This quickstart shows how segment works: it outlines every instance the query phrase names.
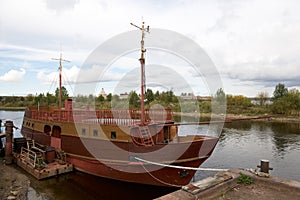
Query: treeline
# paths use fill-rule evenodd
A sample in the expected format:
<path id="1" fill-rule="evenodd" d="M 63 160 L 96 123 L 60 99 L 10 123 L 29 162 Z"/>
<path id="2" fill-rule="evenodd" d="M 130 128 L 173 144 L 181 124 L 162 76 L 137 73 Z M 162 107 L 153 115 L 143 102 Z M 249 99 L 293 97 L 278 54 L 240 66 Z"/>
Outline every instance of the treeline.
<path id="1" fill-rule="evenodd" d="M 242 95 L 238 95 L 234 96 L 230 94 L 226 96 L 222 89 L 219 89 L 214 97 L 215 103 L 222 104 L 222 102 L 226 102 L 227 109 L 226 113 L 237 114 L 251 114 L 255 115 L 262 114 L 276 114 L 294 116 L 300 116 L 300 93 L 298 89 L 294 88 L 290 89 L 286 88 L 284 84 L 280 83 L 275 86 L 272 98 L 269 96 L 267 92 L 259 92 L 256 97 L 251 99 Z M 214 101 L 211 102 L 214 103 Z"/>
<path id="2" fill-rule="evenodd" d="M 274 114 L 300 116 L 300 92 L 296 89 L 287 89 L 284 84 L 280 83 L 275 87 L 272 98 L 265 92 L 259 92 L 255 98 L 251 98 L 241 95 L 235 95 L 227 94 L 227 96 L 221 87 L 216 93 L 216 94 L 207 99 L 196 98 L 193 96 L 190 98 L 183 98 L 176 96 L 172 90 L 160 92 L 158 91 L 154 92 L 150 89 L 147 89 L 145 95 L 145 108 L 147 109 L 154 105 L 159 105 L 166 108 L 170 108 L 175 112 L 192 112 L 199 111 L 202 113 L 211 113 L 212 111 L 217 112 L 236 114 L 258 115 L 265 114 Z M 73 97 L 75 104 L 78 108 L 83 108 L 88 105 L 96 108 L 97 109 L 109 109 L 113 108 L 118 109 L 140 109 L 140 96 L 135 91 L 131 91 L 126 97 L 118 95 L 112 95 L 111 93 L 106 96 L 80 95 Z M 32 105 L 58 105 L 59 91 L 57 87 L 54 95 L 49 93 L 36 95 L 37 96 L 30 95 L 23 97 L 0 97 L 0 107 L 24 107 Z M 63 86 L 62 91 L 62 100 L 69 98 L 68 92 Z"/>
<path id="3" fill-rule="evenodd" d="M 35 95 L 30 94 L 24 97 L 22 96 L 0 96 L 0 107 L 4 108 L 15 107 L 23 107 L 35 105 L 58 105 L 59 97 L 59 89 L 57 88 L 54 95 L 50 93 L 45 93 L 47 94 L 41 93 L 40 94 L 33 96 Z M 62 87 L 62 99 L 63 101 L 68 98 L 69 98 L 69 96 L 68 92 L 65 87 Z"/>

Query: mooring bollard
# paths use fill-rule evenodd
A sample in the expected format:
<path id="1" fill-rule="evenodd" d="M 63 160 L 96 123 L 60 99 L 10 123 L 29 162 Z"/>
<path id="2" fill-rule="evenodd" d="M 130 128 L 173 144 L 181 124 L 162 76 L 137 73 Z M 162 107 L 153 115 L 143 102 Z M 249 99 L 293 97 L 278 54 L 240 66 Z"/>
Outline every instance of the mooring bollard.
<path id="1" fill-rule="evenodd" d="M 6 121 L 5 126 L 6 137 L 5 154 L 5 163 L 8 164 L 12 164 L 13 159 L 12 150 L 13 133 L 13 128 L 14 126 L 12 121 Z"/>
<path id="2" fill-rule="evenodd" d="M 261 161 L 261 165 L 259 166 L 260 165 L 256 166 L 259 167 L 261 172 L 263 172 L 269 174 L 269 170 L 273 170 L 273 168 L 269 167 L 269 160 L 262 159 Z"/>

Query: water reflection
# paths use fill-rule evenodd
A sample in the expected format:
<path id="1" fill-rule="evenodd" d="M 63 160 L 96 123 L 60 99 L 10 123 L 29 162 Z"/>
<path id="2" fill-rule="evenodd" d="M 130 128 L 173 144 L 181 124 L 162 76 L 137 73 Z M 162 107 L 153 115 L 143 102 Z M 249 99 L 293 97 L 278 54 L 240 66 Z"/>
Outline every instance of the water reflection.
<path id="1" fill-rule="evenodd" d="M 38 181 L 34 179 L 31 180 L 31 184 L 34 189 L 40 194 L 44 194 L 44 199 L 53 200 L 51 199 L 60 200 L 66 200 L 70 199 L 75 200 L 88 199 L 86 200 L 103 199 L 153 199 L 176 190 L 173 188 L 167 188 L 136 184 L 117 181 L 102 178 L 89 175 L 84 173 L 78 172 L 73 173 L 42 181 Z"/>
<path id="2" fill-rule="evenodd" d="M 241 130 L 248 131 L 251 129 L 252 125 L 251 121 L 235 121 L 231 123 L 225 123 L 224 128 L 228 128 Z"/>
<path id="3" fill-rule="evenodd" d="M 278 123 L 273 123 L 271 124 L 271 128 L 274 134 L 273 137 L 273 141 L 275 145 L 275 151 L 278 155 L 278 156 L 282 157 L 284 156 L 286 152 L 290 151 L 290 149 L 299 148 L 300 148 L 300 141 L 299 143 L 300 137 L 300 124 L 298 123 L 280 123 L 276 122 Z"/>
<path id="4" fill-rule="evenodd" d="M 300 167 L 299 169 L 300 162 L 299 158 L 300 152 L 300 123 L 281 123 L 269 121 L 238 121 L 231 123 L 227 123 L 224 128 L 218 144 L 212 156 L 204 163 L 203 167 L 228 168 L 256 168 L 256 165 L 259 164 L 260 159 L 266 159 L 270 160 L 270 165 L 275 169 L 271 173 L 277 176 L 296 180 L 300 181 Z M 204 172 L 197 172 L 198 179 L 206 176 Z"/>

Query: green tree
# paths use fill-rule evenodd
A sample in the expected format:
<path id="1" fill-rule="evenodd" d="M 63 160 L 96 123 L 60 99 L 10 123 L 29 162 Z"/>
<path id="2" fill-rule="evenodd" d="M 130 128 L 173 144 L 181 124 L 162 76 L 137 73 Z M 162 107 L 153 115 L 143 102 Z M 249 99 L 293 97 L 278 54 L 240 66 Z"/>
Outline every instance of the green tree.
<path id="1" fill-rule="evenodd" d="M 106 99 L 101 95 L 99 95 L 97 99 L 98 102 L 102 102 Z"/>
<path id="2" fill-rule="evenodd" d="M 201 101 L 200 100 L 199 105 L 200 112 L 205 113 L 210 113 L 212 111 L 211 108 L 211 101 Z"/>
<path id="3" fill-rule="evenodd" d="M 159 91 L 156 91 L 155 95 L 154 93 L 154 98 L 155 100 L 159 100 L 160 99 L 160 95 Z"/>
<path id="4" fill-rule="evenodd" d="M 275 99 L 273 103 L 271 108 L 273 113 L 278 114 L 298 115 L 300 115 L 300 94 L 299 90 L 295 89 L 292 89 L 288 91 L 287 94 L 279 98 Z"/>
<path id="5" fill-rule="evenodd" d="M 140 99 L 136 92 L 135 91 L 131 91 L 129 94 L 129 104 L 131 108 L 139 108 L 139 105 Z"/>
<path id="6" fill-rule="evenodd" d="M 46 95 L 46 101 L 48 105 L 55 104 L 56 100 L 56 97 L 52 94 L 50 94 L 49 91 Z"/>
<path id="7" fill-rule="evenodd" d="M 276 100 L 285 96 L 288 94 L 288 90 L 285 86 L 284 84 L 280 83 L 278 84 L 277 84 L 273 93 L 273 100 Z"/>
<path id="8" fill-rule="evenodd" d="M 25 99 L 27 102 L 33 102 L 34 100 L 34 96 L 32 94 L 28 94 Z"/>
<path id="9" fill-rule="evenodd" d="M 112 94 L 110 93 L 106 96 L 106 100 L 109 102 L 111 102 L 112 98 Z"/>
<path id="10" fill-rule="evenodd" d="M 147 89 L 146 94 L 145 92 L 145 97 L 147 101 L 145 102 L 148 104 L 153 101 L 154 101 L 154 94 L 152 90 L 151 89 Z"/>
<path id="11" fill-rule="evenodd" d="M 247 107 L 251 106 L 251 102 L 249 98 L 242 95 L 238 95 L 232 96 L 234 95 L 227 95 L 226 97 L 227 101 L 227 105 L 230 106 L 234 106 Z"/>
<path id="12" fill-rule="evenodd" d="M 35 96 L 34 101 L 35 104 L 37 105 L 37 104 L 41 105 L 46 104 L 45 99 L 45 95 L 42 93 L 38 94 L 40 95 Z"/>
<path id="13" fill-rule="evenodd" d="M 62 103 L 67 99 L 69 98 L 69 95 L 67 90 L 63 85 L 62 88 Z M 56 100 L 57 104 L 59 101 L 59 97 L 60 91 L 59 93 L 59 88 L 56 88 L 55 93 Z"/>
<path id="14" fill-rule="evenodd" d="M 220 104 L 225 104 L 225 99 L 226 101 L 225 94 L 225 93 L 222 88 L 219 88 L 216 93 L 214 99 L 214 100 Z"/>

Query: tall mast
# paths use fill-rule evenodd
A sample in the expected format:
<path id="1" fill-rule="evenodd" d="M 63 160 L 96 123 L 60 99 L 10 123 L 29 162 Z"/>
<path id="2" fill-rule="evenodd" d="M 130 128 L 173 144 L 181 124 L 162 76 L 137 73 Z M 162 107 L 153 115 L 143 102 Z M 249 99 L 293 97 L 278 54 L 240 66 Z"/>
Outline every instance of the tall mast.
<path id="1" fill-rule="evenodd" d="M 63 59 L 62 58 L 62 53 L 60 53 L 60 58 L 52 58 L 52 60 L 59 60 L 59 110 L 61 110 L 62 106 L 62 61 L 66 62 L 70 62 L 70 61 Z"/>
<path id="2" fill-rule="evenodd" d="M 145 30 L 144 22 L 142 22 L 142 27 L 140 27 L 132 23 L 129 23 L 133 26 L 134 26 L 142 31 L 141 48 L 141 57 L 139 60 L 141 64 L 141 124 L 144 125 L 145 123 L 145 111 L 144 107 L 145 91 L 145 58 L 144 54 L 146 51 L 146 49 L 144 47 L 144 43 L 145 31 L 149 33 L 149 25 Z"/>

